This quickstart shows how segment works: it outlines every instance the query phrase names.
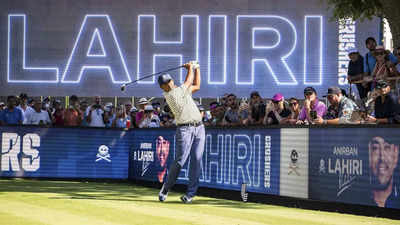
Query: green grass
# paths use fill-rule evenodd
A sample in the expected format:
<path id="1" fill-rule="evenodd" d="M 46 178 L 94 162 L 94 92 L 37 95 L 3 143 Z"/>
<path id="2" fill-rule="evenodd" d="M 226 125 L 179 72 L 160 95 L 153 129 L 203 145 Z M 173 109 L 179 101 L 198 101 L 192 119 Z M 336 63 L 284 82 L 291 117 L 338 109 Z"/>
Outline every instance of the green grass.
<path id="1" fill-rule="evenodd" d="M 170 193 L 166 202 L 162 203 L 158 201 L 158 190 L 124 183 L 119 184 L 113 183 L 54 181 L 42 181 L 17 179 L 0 180 L 0 224 L 4 225 L 69 224 L 89 225 L 116 224 L 160 224 L 164 225 L 191 224 L 225 224 L 229 225 L 244 224 L 259 224 L 318 225 L 343 225 L 372 225 L 400 224 L 399 221 L 380 218 L 367 217 L 344 214 L 315 211 L 252 203 L 247 203 L 203 197 L 196 197 L 192 204 L 182 204 L 179 199 L 180 193 Z"/>

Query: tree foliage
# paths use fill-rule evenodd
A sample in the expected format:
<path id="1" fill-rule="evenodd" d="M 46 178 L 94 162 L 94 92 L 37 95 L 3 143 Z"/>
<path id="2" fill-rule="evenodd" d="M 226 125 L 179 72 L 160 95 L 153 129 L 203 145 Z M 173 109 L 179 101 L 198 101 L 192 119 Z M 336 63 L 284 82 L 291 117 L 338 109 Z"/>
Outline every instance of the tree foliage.
<path id="1" fill-rule="evenodd" d="M 336 19 L 346 19 L 351 18 L 354 20 L 358 20 L 358 19 L 362 20 L 366 18 L 371 20 L 373 16 L 383 17 L 384 15 L 382 8 L 382 4 L 381 4 L 380 0 L 327 0 L 329 8 L 333 10 L 333 17 Z"/>

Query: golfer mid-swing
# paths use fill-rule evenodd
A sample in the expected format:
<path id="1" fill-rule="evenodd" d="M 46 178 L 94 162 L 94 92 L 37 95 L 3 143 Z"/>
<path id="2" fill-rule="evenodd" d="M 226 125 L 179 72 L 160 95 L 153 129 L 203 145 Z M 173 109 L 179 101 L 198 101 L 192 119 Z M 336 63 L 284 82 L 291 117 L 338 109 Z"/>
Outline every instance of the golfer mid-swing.
<path id="1" fill-rule="evenodd" d="M 169 189 L 173 187 L 177 179 L 181 169 L 184 165 L 190 155 L 189 183 L 188 185 L 186 194 L 181 197 L 181 200 L 185 203 L 190 203 L 195 195 L 198 188 L 202 163 L 201 163 L 205 142 L 205 130 L 200 112 L 195 103 L 192 97 L 192 94 L 200 89 L 201 78 L 200 77 L 200 69 L 197 62 L 191 62 L 184 65 L 187 70 L 187 75 L 184 84 L 179 87 L 175 85 L 173 80 L 169 74 L 164 74 L 158 77 L 158 82 L 161 88 L 164 92 L 163 94 L 173 114 L 174 114 L 177 126 L 176 135 L 176 158 L 169 169 L 169 173 L 159 193 L 159 200 L 162 202 L 166 200 Z"/>

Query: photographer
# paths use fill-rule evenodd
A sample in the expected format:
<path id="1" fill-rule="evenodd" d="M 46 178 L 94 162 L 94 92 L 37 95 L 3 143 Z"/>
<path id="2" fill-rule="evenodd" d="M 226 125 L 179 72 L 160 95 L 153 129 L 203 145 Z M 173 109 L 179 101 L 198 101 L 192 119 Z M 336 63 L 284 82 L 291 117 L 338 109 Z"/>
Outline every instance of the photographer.
<path id="1" fill-rule="evenodd" d="M 101 98 L 100 96 L 96 96 L 94 100 L 95 100 L 95 103 L 87 108 L 85 113 L 87 122 L 90 127 L 105 127 L 105 123 L 108 121 L 108 117 L 104 112 L 104 108 L 101 104 Z"/>
<path id="2" fill-rule="evenodd" d="M 305 99 L 304 104 L 299 116 L 299 120 L 296 124 L 307 124 L 312 123 L 313 120 L 317 119 L 317 117 L 321 117 L 322 118 L 327 112 L 327 108 L 325 104 L 321 101 L 319 101 L 317 95 L 316 90 L 312 87 L 306 87 L 304 90 L 304 95 Z"/>

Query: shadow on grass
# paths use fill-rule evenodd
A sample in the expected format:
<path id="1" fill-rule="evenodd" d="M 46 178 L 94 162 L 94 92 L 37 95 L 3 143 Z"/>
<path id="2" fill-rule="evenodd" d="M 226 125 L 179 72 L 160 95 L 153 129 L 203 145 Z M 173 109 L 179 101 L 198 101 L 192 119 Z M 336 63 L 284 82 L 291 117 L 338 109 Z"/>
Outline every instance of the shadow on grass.
<path id="1" fill-rule="evenodd" d="M 149 203 L 159 203 L 158 198 L 158 189 L 143 187 L 127 183 L 111 183 L 89 182 L 65 181 L 26 180 L 18 178 L 16 179 L 8 179 L 0 180 L 0 195 L 7 194 L 11 192 L 34 193 L 48 193 L 57 194 L 57 196 L 49 196 L 48 199 L 78 199 L 116 201 L 127 201 Z M 194 199 L 194 201 L 189 205 L 207 205 L 219 207 L 241 208 L 250 209 L 256 209 L 261 207 L 260 205 L 249 203 L 245 203 L 237 201 L 224 200 L 199 197 Z M 168 197 L 168 200 L 161 204 L 183 204 L 179 199 L 180 193 L 171 192 Z M 267 208 L 264 204 L 263 209 Z M 271 208 L 276 208 L 275 206 L 271 206 Z"/>

